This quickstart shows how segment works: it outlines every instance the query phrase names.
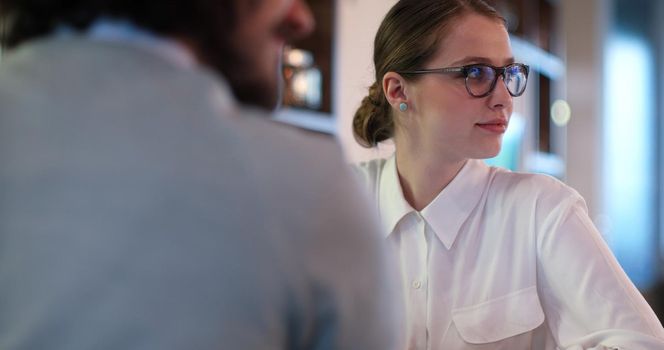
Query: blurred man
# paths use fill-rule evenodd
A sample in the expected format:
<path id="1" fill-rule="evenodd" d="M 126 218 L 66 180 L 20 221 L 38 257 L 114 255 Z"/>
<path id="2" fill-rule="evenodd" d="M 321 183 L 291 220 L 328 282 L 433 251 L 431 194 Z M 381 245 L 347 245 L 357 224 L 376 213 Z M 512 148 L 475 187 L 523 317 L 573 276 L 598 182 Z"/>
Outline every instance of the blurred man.
<path id="1" fill-rule="evenodd" d="M 6 52 L 0 67 L 0 349 L 389 349 L 398 347 L 396 325 L 400 309 L 394 302 L 382 243 L 349 175 L 334 145 L 271 123 L 261 111 L 275 106 L 278 94 L 279 60 L 284 43 L 308 33 L 314 25 L 309 9 L 302 0 L 116 0 L 80 1 L 0 0 Z M 260 107 L 249 111 L 235 101 Z"/>

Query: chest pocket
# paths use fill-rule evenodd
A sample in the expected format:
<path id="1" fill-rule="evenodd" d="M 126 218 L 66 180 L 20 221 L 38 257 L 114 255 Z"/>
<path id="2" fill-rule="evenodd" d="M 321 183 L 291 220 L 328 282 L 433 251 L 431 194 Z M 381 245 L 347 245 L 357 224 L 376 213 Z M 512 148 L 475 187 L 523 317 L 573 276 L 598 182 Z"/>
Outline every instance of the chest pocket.
<path id="1" fill-rule="evenodd" d="M 532 286 L 480 304 L 453 310 L 452 315 L 453 322 L 462 339 L 466 342 L 472 344 L 482 344 L 495 342 L 522 334 L 533 330 L 543 323 L 545 317 L 538 299 L 536 286 Z"/>

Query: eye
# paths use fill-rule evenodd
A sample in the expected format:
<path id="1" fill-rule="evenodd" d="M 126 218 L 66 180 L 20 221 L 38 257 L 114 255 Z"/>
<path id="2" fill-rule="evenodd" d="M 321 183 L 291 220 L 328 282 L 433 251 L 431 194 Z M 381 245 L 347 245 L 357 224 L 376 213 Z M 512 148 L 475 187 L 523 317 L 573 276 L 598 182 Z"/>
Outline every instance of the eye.
<path id="1" fill-rule="evenodd" d="M 515 75 L 522 74 L 523 72 L 523 70 L 521 66 L 516 65 L 512 65 L 512 66 L 507 67 L 506 74 L 511 75 Z"/>
<path id="2" fill-rule="evenodd" d="M 485 74 L 482 68 L 478 66 L 472 66 L 474 67 L 469 67 L 467 70 L 466 76 L 471 79 L 481 79 Z"/>
<path id="3" fill-rule="evenodd" d="M 474 66 L 466 67 L 466 77 L 471 80 L 481 81 L 488 80 L 492 80 L 493 78 L 494 72 L 492 68 L 487 66 L 479 65 Z"/>

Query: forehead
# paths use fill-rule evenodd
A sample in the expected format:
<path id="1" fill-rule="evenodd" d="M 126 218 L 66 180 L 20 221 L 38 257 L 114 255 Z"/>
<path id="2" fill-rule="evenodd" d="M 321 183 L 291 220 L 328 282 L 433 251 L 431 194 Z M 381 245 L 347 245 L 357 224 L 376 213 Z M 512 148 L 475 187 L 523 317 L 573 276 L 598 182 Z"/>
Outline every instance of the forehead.
<path id="1" fill-rule="evenodd" d="M 499 66 L 509 63 L 513 60 L 513 56 L 509 40 L 509 37 L 504 25 L 497 19 L 491 18 L 481 15 L 472 13 L 464 15 L 456 20 L 449 29 L 447 36 L 440 42 L 438 53 L 434 59 L 435 63 L 447 65 L 452 64 L 478 63 L 478 59 L 486 61 L 481 63 L 488 63 Z"/>

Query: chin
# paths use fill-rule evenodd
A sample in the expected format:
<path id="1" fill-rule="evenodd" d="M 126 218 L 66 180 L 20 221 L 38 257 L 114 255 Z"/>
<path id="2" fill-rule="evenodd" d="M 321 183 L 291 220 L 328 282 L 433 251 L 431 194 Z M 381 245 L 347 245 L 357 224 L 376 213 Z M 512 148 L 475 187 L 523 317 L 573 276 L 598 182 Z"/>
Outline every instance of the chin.
<path id="1" fill-rule="evenodd" d="M 496 157 L 500 152 L 501 150 L 501 145 L 496 146 L 498 147 L 493 147 L 483 150 L 477 154 L 476 155 L 475 159 L 488 159 Z"/>
<path id="2" fill-rule="evenodd" d="M 496 140 L 487 146 L 487 154 L 490 155 L 486 158 L 492 158 L 498 155 L 502 149 L 502 137 L 501 137 L 497 140 Z"/>
<path id="3" fill-rule="evenodd" d="M 269 81 L 258 81 L 254 82 L 250 82 L 245 84 L 237 84 L 233 86 L 233 89 L 237 98 L 241 103 L 257 107 L 268 110 L 274 110 L 278 105 L 280 95 L 279 90 L 279 84 Z"/>

